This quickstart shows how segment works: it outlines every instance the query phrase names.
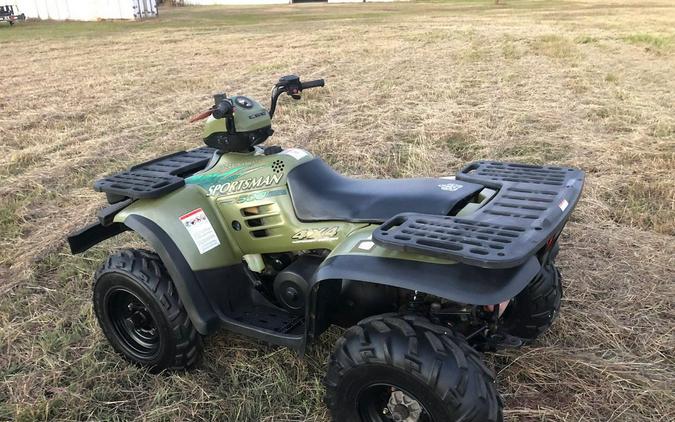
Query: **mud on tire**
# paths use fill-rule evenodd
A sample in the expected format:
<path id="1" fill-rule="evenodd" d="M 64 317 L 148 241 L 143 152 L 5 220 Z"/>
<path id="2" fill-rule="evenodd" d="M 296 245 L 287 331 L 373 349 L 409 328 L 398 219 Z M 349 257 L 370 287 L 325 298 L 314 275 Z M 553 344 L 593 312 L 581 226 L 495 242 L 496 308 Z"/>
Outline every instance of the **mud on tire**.
<path id="1" fill-rule="evenodd" d="M 405 391 L 421 403 L 430 419 L 437 421 L 502 421 L 502 404 L 494 383 L 494 375 L 484 364 L 479 353 L 468 345 L 464 337 L 448 328 L 433 324 L 423 317 L 386 314 L 365 319 L 349 329 L 338 341 L 330 360 L 325 380 L 326 390 L 325 400 L 334 421 L 383 421 L 394 420 L 381 416 L 388 411 L 380 406 L 379 416 L 370 413 L 362 407 L 363 396 L 371 387 L 380 384 L 392 386 Z"/>
<path id="2" fill-rule="evenodd" d="M 193 326 L 161 261 L 156 254 L 144 250 L 124 249 L 112 254 L 96 272 L 93 293 L 94 310 L 100 326 L 114 349 L 130 362 L 147 367 L 154 373 L 167 369 L 186 369 L 195 365 L 200 357 L 202 346 L 202 338 Z M 131 309 L 144 313 L 134 319 L 145 323 L 147 328 L 143 333 L 141 344 L 134 344 L 136 336 L 126 333 L 126 325 L 132 325 Z"/>

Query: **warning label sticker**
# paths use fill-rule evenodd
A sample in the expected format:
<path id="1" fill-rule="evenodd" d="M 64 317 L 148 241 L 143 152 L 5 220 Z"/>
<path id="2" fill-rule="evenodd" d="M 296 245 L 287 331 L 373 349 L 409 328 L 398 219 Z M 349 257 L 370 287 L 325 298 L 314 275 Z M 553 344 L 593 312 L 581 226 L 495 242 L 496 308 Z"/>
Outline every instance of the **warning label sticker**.
<path id="1" fill-rule="evenodd" d="M 291 156 L 297 160 L 299 160 L 309 155 L 307 152 L 301 149 L 293 148 L 289 148 L 291 149 L 286 149 L 279 153 L 282 154 Z"/>
<path id="2" fill-rule="evenodd" d="M 201 254 L 203 254 L 220 245 L 219 240 L 203 209 L 198 208 L 178 218 L 186 228 Z"/>

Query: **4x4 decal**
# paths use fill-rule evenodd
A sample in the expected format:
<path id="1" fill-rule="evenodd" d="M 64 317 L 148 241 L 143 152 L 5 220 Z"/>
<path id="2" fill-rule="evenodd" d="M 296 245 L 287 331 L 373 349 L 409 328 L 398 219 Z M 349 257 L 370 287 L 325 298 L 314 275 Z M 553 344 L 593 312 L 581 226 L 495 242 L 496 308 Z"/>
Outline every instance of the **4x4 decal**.
<path id="1" fill-rule="evenodd" d="M 295 233 L 291 238 L 293 243 L 310 242 L 333 240 L 336 240 L 339 232 L 339 226 L 333 226 L 331 227 L 324 227 L 312 229 L 305 229 Z"/>

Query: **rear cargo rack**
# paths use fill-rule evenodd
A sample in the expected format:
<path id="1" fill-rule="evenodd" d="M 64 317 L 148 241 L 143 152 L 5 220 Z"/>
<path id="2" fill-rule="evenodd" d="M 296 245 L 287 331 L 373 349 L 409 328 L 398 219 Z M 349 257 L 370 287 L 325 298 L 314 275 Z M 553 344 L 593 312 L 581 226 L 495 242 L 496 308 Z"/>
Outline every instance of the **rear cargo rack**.
<path id="1" fill-rule="evenodd" d="M 488 268 L 506 268 L 518 266 L 539 250 L 550 239 L 558 235 L 578 200 L 584 183 L 584 172 L 570 168 L 538 166 L 490 161 L 478 161 L 470 164 L 458 172 L 456 179 L 480 184 L 499 190 L 494 198 L 470 216 L 460 217 L 406 213 L 395 216 L 376 229 L 373 234 L 373 241 L 378 245 L 403 251 L 451 259 L 468 264 Z"/>
<path id="2" fill-rule="evenodd" d="M 132 167 L 128 170 L 108 176 L 95 182 L 94 189 L 100 192 L 105 192 L 109 195 L 125 198 L 139 199 L 144 198 L 156 198 L 181 187 L 185 184 L 184 178 L 200 170 L 204 169 L 216 150 L 212 148 L 204 147 L 186 151 L 182 151 L 158 158 Z"/>

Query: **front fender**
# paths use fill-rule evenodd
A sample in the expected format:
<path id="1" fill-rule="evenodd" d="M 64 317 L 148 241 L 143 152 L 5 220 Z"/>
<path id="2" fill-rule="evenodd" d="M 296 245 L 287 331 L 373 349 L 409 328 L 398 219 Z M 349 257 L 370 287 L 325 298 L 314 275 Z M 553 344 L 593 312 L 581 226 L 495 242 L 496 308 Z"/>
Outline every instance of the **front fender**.
<path id="1" fill-rule="evenodd" d="M 124 223 L 116 222 L 106 226 L 98 222 L 92 224 L 70 235 L 68 240 L 72 253 L 77 254 L 85 251 L 94 245 L 125 231 L 132 230 L 139 234 L 159 256 L 171 278 L 182 302 L 193 324 L 198 332 L 205 335 L 215 330 L 220 321 L 198 281 L 196 273 L 192 270 L 183 254 L 168 234 L 156 223 L 140 215 L 130 215 L 125 218 Z"/>
<path id="2" fill-rule="evenodd" d="M 240 263 L 239 252 L 224 227 L 224 223 L 214 203 L 197 186 L 188 186 L 156 199 L 138 200 L 118 213 L 113 221 L 123 224 L 143 237 L 157 253 L 160 257 L 173 281 L 182 302 L 197 331 L 203 334 L 211 333 L 220 323 L 220 319 L 210 302 L 199 281 L 198 275 L 207 273 L 211 270 Z M 185 226 L 181 221 L 180 217 L 199 209 L 204 212 L 218 239 L 218 245 L 206 251 L 201 252 Z"/>
<path id="3" fill-rule="evenodd" d="M 214 310 L 200 284 L 199 275 L 209 273 L 209 270 L 239 263 L 238 253 L 223 226 L 220 215 L 215 207 L 198 187 L 188 186 L 160 198 L 138 200 L 123 207 L 116 207 L 114 217 L 88 226 L 70 235 L 68 239 L 72 253 L 80 253 L 102 241 L 128 230 L 136 231 L 159 256 L 171 277 L 183 304 L 195 328 L 202 334 L 209 334 L 219 325 L 220 319 Z M 218 238 L 219 245 L 205 252 L 201 253 L 188 231 L 181 221 L 179 217 L 200 208 L 204 211 Z"/>
<path id="4" fill-rule="evenodd" d="M 211 198 L 204 195 L 204 190 L 191 184 L 171 193 L 155 199 L 149 199 L 137 200 L 115 215 L 114 222 L 126 224 L 126 220 L 132 216 L 138 216 L 143 217 L 153 222 L 162 229 L 174 243 L 193 271 L 205 270 L 238 264 L 241 260 L 241 254 L 236 243 L 231 239 L 230 234 L 225 228 L 231 223 L 223 221 L 217 206 Z M 218 245 L 202 253 L 186 228 L 179 218 L 199 209 L 204 212 L 218 239 Z"/>
<path id="5" fill-rule="evenodd" d="M 139 215 L 131 215 L 126 218 L 125 225 L 136 232 L 148 242 L 160 258 L 170 276 L 182 302 L 193 324 L 199 333 L 207 334 L 213 331 L 219 324 L 219 318 L 210 303 L 207 296 L 202 290 L 194 272 L 181 252 L 168 234 L 152 221 Z"/>
<path id="6" fill-rule="evenodd" d="M 105 240 L 115 236 L 129 229 L 123 224 L 115 223 L 105 226 L 99 222 L 95 222 L 84 227 L 70 234 L 67 239 L 70 249 L 72 254 L 79 254 L 89 249 L 93 246 Z"/>

